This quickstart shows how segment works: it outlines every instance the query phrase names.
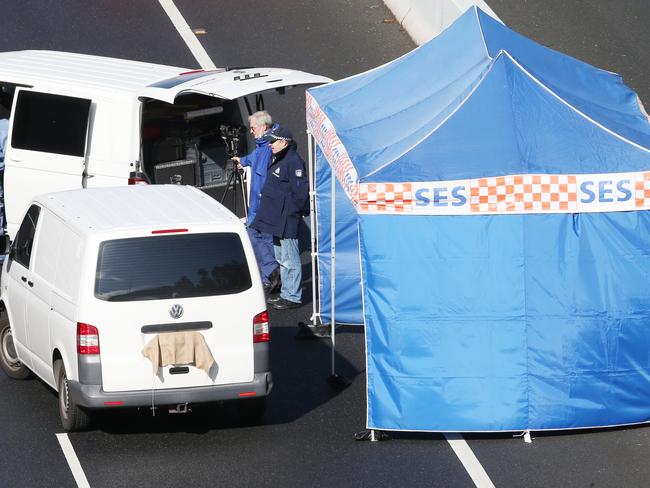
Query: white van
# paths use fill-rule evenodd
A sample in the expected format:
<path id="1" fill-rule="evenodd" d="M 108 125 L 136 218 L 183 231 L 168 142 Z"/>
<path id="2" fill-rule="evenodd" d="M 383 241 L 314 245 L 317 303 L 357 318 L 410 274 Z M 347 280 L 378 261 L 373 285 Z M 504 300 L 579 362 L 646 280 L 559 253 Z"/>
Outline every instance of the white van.
<path id="1" fill-rule="evenodd" d="M 3 311 L 0 323 L 0 365 L 11 378 L 24 379 L 33 373 L 59 392 L 60 417 L 66 431 L 86 428 L 92 409 L 171 406 L 176 411 L 186 410 L 187 404 L 237 399 L 252 416 L 261 415 L 273 382 L 269 367 L 269 325 L 261 279 L 244 225 L 229 210 L 204 193 L 192 187 L 179 185 L 141 185 L 68 191 L 38 196 L 30 204 L 2 269 L 0 304 Z M 169 342 L 189 333 L 199 346 Z M 189 355 L 193 358 L 178 364 L 172 359 Z"/>
<path id="2" fill-rule="evenodd" d="M 287 69 L 263 68 L 196 70 L 103 57 L 52 51 L 18 51 L 0 53 L 0 118 L 4 107 L 10 119 L 9 137 L 5 157 L 5 201 L 8 233 L 13 237 L 27 205 L 35 195 L 69 189 L 125 185 L 129 183 L 179 183 L 199 187 L 243 217 L 245 197 L 243 186 L 233 185 L 235 168 L 229 157 L 234 150 L 246 155 L 249 135 L 242 128 L 250 113 L 263 108 L 263 93 L 271 90 L 282 94 L 288 88 L 300 85 L 327 83 L 329 78 Z"/>

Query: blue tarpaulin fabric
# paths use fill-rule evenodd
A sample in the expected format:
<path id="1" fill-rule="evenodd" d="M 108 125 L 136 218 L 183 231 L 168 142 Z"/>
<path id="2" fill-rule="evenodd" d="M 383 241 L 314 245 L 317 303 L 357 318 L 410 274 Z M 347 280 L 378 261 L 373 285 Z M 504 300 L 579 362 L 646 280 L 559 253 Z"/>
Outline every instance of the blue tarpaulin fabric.
<path id="1" fill-rule="evenodd" d="M 335 286 L 336 290 L 335 313 L 337 323 L 358 325 L 363 323 L 361 286 L 357 223 L 357 216 L 352 204 L 341 188 L 340 184 L 335 180 L 336 190 L 336 235 Z M 324 323 L 329 323 L 331 319 L 331 211 L 331 169 L 319 148 L 316 148 L 316 196 L 317 240 L 319 288 L 321 319 Z"/>
<path id="2" fill-rule="evenodd" d="M 646 286 L 650 271 L 650 219 L 645 211 L 603 214 L 460 217 L 423 217 L 361 216 L 361 246 L 367 326 L 368 428 L 425 431 L 471 431 L 556 429 L 624 424 L 650 420 L 650 369 L 647 344 L 650 337 L 650 287 Z M 402 236 L 393 240 L 384 239 L 385 234 Z"/>
<path id="3" fill-rule="evenodd" d="M 331 167 L 337 175 L 336 234 L 337 261 L 335 301 L 337 321 L 366 325 L 368 427 L 387 430 L 460 431 L 539 430 L 627 424 L 650 421 L 650 286 L 650 214 L 644 201 L 644 179 L 650 180 L 650 125 L 635 95 L 617 75 L 594 67 L 532 42 L 474 8 L 433 40 L 391 63 L 350 78 L 308 91 L 319 111 L 308 110 L 308 123 L 317 136 L 317 207 L 321 314 L 327 316 L 331 302 L 329 268 Z M 441 182 L 501 177 L 511 175 L 591 175 L 576 184 L 578 204 L 632 202 L 632 211 L 604 211 L 478 215 L 416 215 L 363 210 L 355 190 L 361 185 Z M 415 195 L 413 205 L 451 206 L 455 203 L 433 191 Z M 459 205 L 471 197 L 456 195 Z M 340 142 L 332 151 L 330 141 Z"/>

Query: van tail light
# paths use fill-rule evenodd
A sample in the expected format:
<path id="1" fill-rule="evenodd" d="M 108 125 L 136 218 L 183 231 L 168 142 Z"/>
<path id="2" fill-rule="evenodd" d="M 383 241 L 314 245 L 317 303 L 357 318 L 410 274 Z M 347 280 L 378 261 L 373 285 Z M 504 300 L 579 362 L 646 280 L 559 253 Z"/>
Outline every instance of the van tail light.
<path id="1" fill-rule="evenodd" d="M 79 355 L 100 354 L 99 335 L 96 327 L 85 323 L 77 323 L 77 351 Z"/>
<path id="2" fill-rule="evenodd" d="M 255 343 L 266 342 L 270 342 L 269 316 L 267 310 L 256 315 L 253 319 L 253 342 Z"/>
<path id="3" fill-rule="evenodd" d="M 129 173 L 128 184 L 128 185 L 132 185 L 149 184 L 149 182 L 147 176 L 142 172 L 138 172 L 134 171 Z"/>

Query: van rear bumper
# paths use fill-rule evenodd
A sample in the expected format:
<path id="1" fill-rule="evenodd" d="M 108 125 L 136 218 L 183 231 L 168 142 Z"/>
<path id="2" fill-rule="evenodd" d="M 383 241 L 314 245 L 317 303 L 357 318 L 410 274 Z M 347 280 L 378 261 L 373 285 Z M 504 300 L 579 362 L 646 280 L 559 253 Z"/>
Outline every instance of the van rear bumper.
<path id="1" fill-rule="evenodd" d="M 157 406 L 172 405 L 186 403 L 193 404 L 229 400 L 252 398 L 267 396 L 273 387 L 272 374 L 268 372 L 254 374 L 253 382 L 211 386 L 163 389 L 153 390 L 146 390 L 115 392 L 103 392 L 101 385 L 89 385 L 70 380 L 68 384 L 70 397 L 78 405 L 89 409 L 123 407 L 149 407 L 153 404 Z"/>

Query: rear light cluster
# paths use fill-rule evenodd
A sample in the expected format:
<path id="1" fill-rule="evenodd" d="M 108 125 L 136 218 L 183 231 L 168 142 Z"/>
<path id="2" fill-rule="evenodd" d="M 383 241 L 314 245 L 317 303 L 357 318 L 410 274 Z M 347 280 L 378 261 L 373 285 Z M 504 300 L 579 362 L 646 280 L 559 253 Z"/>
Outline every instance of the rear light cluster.
<path id="1" fill-rule="evenodd" d="M 253 342 L 255 343 L 266 342 L 270 342 L 269 316 L 267 310 L 256 315 L 253 319 Z"/>
<path id="2" fill-rule="evenodd" d="M 77 323 L 77 351 L 79 355 L 100 354 L 99 335 L 96 327 L 85 323 Z"/>
<path id="3" fill-rule="evenodd" d="M 148 184 L 148 182 L 147 178 L 145 174 L 141 172 L 131 172 L 129 175 L 128 181 L 128 185 L 135 185 Z"/>

